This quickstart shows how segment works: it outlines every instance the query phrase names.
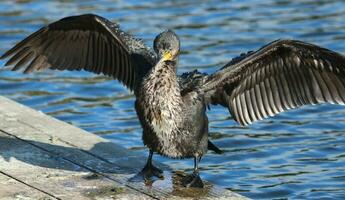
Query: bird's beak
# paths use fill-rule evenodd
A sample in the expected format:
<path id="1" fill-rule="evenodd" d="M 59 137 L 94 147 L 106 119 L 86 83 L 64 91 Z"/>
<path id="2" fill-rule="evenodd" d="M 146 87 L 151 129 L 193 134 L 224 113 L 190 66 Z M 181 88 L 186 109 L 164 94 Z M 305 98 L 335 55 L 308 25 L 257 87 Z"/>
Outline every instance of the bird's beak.
<path id="1" fill-rule="evenodd" d="M 165 53 L 164 51 L 163 57 L 163 61 L 169 61 L 173 60 L 173 56 L 171 52 L 170 51 L 166 51 Z"/>

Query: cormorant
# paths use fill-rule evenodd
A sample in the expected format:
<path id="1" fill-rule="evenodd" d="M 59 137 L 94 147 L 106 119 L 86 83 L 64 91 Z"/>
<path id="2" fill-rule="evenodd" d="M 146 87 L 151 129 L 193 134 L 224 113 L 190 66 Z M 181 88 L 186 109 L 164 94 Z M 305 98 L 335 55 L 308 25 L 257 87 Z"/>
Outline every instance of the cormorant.
<path id="1" fill-rule="evenodd" d="M 208 148 L 220 153 L 219 149 L 208 140 L 208 120 L 205 109 L 211 104 L 219 104 L 228 108 L 230 113 L 237 122 L 242 125 L 247 125 L 253 122 L 302 105 L 326 103 L 345 104 L 345 57 L 338 53 L 315 45 L 293 40 L 276 40 L 254 52 L 249 52 L 234 59 L 214 73 L 209 75 L 195 71 L 180 75 L 176 74 L 180 43 L 178 36 L 171 30 L 164 31 L 155 38 L 153 46 L 154 51 L 148 47 L 140 40 L 121 30 L 117 24 L 99 16 L 91 14 L 67 17 L 46 26 L 26 38 L 4 54 L 1 59 L 10 57 L 6 65 L 14 65 L 13 70 L 17 70 L 25 66 L 24 73 L 48 68 L 62 70 L 84 70 L 113 77 L 121 82 L 136 95 L 135 108 L 143 130 L 142 140 L 150 151 L 147 163 L 140 174 L 145 178 L 153 176 L 162 177 L 162 171 L 152 164 L 153 152 L 173 158 L 194 158 L 195 164 L 193 173 L 182 180 L 183 186 L 203 187 L 198 170 L 198 163 Z"/>

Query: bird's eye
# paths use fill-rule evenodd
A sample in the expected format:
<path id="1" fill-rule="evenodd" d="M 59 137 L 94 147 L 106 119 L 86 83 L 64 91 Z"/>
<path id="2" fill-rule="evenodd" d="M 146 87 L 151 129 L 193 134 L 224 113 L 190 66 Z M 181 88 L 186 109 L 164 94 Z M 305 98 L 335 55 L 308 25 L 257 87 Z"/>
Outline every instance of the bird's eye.
<path id="1" fill-rule="evenodd" d="M 166 49 L 170 49 L 170 47 L 167 43 L 163 43 L 163 48 Z"/>

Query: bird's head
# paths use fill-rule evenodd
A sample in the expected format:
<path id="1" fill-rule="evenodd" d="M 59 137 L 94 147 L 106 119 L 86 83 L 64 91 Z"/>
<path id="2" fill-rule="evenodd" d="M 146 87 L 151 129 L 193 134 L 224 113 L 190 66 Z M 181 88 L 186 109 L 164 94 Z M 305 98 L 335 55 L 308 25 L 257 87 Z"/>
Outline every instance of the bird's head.
<path id="1" fill-rule="evenodd" d="M 172 30 L 168 30 L 163 32 L 156 36 L 153 46 L 155 51 L 159 57 L 161 61 L 173 61 L 177 59 L 180 49 L 180 41 L 177 35 Z"/>

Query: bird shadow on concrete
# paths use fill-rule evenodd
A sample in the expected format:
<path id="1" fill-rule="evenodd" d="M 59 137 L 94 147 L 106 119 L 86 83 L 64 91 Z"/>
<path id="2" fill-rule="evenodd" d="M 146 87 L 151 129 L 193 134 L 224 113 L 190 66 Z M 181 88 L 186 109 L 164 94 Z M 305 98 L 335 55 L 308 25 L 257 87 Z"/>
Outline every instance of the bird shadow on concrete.
<path id="1" fill-rule="evenodd" d="M 54 142 L 48 143 L 32 140 L 23 140 L 18 138 L 2 136 L 0 134 L 0 160 L 2 157 L 2 162 L 11 162 L 12 158 L 30 165 L 63 170 L 84 172 L 92 170 L 103 173 L 111 173 L 134 174 L 140 171 L 145 164 L 146 160 L 144 156 L 142 155 L 129 152 L 125 149 L 110 142 L 101 142 L 97 143 L 90 149 L 86 151 L 77 147 L 65 146 L 54 144 Z M 163 167 L 167 170 L 167 165 Z"/>
<path id="2" fill-rule="evenodd" d="M 16 163 L 21 162 L 20 167 L 27 165 L 39 166 L 39 167 L 80 172 L 91 172 L 85 178 L 93 179 L 98 177 L 97 173 L 109 175 L 115 175 L 119 174 L 128 177 L 128 183 L 132 177 L 137 176 L 146 162 L 146 156 L 129 152 L 123 148 L 111 142 L 101 142 L 94 145 L 91 149 L 86 151 L 76 147 L 63 146 L 52 143 L 47 143 L 31 140 L 24 140 L 14 137 L 0 136 L 0 170 L 6 170 L 6 167 L 15 167 Z M 164 170 L 164 180 L 154 179 L 150 182 L 146 182 L 142 179 L 141 181 L 149 188 L 159 188 L 164 190 L 175 196 L 192 197 L 201 197 L 207 194 L 212 185 L 208 183 L 205 188 L 201 189 L 189 188 L 181 188 L 180 179 L 186 175 L 182 172 L 172 172 L 169 167 L 160 163 L 154 163 L 160 168 Z"/>

